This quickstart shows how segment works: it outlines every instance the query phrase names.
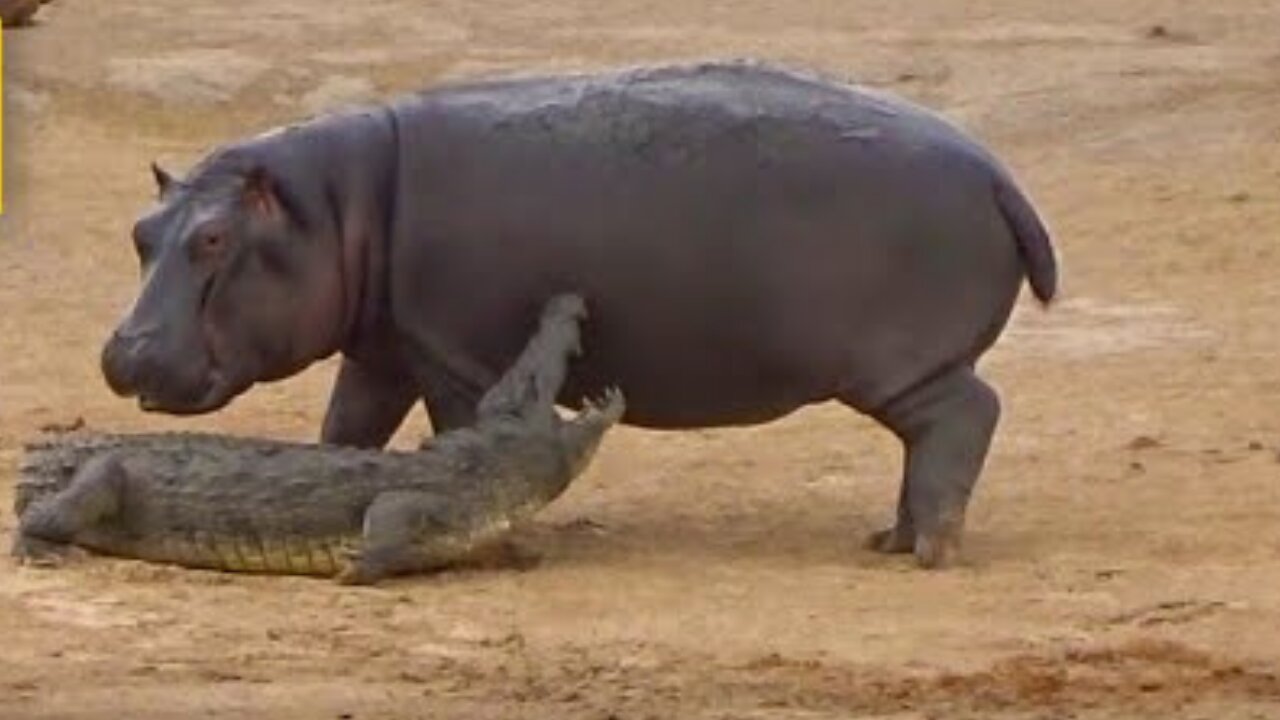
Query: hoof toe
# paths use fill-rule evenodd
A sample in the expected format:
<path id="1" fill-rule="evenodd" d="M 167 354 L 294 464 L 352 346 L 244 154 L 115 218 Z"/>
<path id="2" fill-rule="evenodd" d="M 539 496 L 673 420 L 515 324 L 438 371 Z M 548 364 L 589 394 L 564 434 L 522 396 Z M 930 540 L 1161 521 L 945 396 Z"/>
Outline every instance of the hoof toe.
<path id="1" fill-rule="evenodd" d="M 866 548 L 879 553 L 888 554 L 903 554 L 912 552 L 915 545 L 914 539 L 908 534 L 895 527 L 872 533 L 867 539 L 865 543 Z"/>
<path id="2" fill-rule="evenodd" d="M 916 541 L 914 553 L 920 567 L 925 569 L 938 570 L 954 567 L 959 561 L 960 550 L 958 538 L 946 535 L 933 536 L 921 535 Z"/>

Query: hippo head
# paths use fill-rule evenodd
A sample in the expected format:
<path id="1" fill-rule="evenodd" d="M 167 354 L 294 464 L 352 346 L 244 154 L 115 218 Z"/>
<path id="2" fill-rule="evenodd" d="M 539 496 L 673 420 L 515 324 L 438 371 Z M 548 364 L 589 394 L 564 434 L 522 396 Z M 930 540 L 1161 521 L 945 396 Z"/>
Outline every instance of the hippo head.
<path id="1" fill-rule="evenodd" d="M 177 180 L 155 165 L 151 166 L 159 187 L 158 206 L 135 222 L 133 240 L 141 268 L 141 288 L 137 299 L 105 345 L 101 359 L 103 375 L 115 394 L 138 398 L 142 409 L 184 416 L 218 410 L 258 381 L 279 380 L 336 351 L 342 334 L 344 296 L 340 242 L 322 220 L 304 217 L 297 199 L 270 170 L 249 162 L 216 162 L 195 168 L 186 179 Z"/>

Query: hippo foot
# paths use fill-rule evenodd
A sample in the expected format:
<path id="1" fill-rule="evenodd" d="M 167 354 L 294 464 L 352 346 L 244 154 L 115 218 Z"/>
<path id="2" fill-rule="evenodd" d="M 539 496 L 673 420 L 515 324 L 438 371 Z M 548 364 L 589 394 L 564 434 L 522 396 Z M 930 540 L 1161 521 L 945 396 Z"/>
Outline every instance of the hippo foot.
<path id="1" fill-rule="evenodd" d="M 866 547 L 875 552 L 886 554 L 914 554 L 920 567 L 927 569 L 943 569 L 954 566 L 958 562 L 960 554 L 960 533 L 958 528 L 949 528 L 942 532 L 913 534 L 895 527 L 873 533 L 867 538 Z"/>
<path id="2" fill-rule="evenodd" d="M 913 552 L 915 545 L 914 533 L 901 529 L 896 526 L 872 533 L 866 540 L 865 545 L 870 550 L 884 554 L 904 554 Z"/>
<path id="3" fill-rule="evenodd" d="M 17 560 L 20 565 L 39 568 L 54 568 L 62 566 L 72 559 L 74 546 L 67 544 L 48 541 L 27 534 L 17 533 L 11 549 L 11 555 Z"/>
<path id="4" fill-rule="evenodd" d="M 952 567 L 959 562 L 964 525 L 964 510 L 944 511 L 939 518 L 935 529 L 931 532 L 919 531 L 915 542 L 914 553 L 920 566 L 926 569 L 943 569 Z"/>
<path id="5" fill-rule="evenodd" d="M 960 544 L 958 535 L 950 533 L 939 533 L 932 535 L 921 534 L 916 540 L 914 551 L 919 566 L 925 569 L 945 569 L 953 566 L 958 562 L 960 553 Z"/>

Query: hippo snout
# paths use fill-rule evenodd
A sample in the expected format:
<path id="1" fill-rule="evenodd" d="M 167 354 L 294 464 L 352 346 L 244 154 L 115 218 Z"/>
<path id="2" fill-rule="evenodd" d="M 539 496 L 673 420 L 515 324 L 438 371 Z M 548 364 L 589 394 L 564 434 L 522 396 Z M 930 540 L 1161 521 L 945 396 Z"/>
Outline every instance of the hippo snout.
<path id="1" fill-rule="evenodd" d="M 113 392 L 122 397 L 131 397 L 140 393 L 141 379 L 149 374 L 154 375 L 154 368 L 147 369 L 147 365 L 155 362 L 148 359 L 147 347 L 153 342 L 144 336 L 125 336 L 116 331 L 104 346 L 101 357 L 101 370 L 108 385 Z"/>
<path id="2" fill-rule="evenodd" d="M 153 334 L 123 334 L 117 330 L 103 347 L 101 358 L 101 370 L 107 384 L 114 393 L 122 397 L 139 397 L 145 405 L 161 406 L 190 404 L 206 392 L 209 381 L 207 363 L 183 359 L 170 352 L 166 352 L 164 344 Z"/>

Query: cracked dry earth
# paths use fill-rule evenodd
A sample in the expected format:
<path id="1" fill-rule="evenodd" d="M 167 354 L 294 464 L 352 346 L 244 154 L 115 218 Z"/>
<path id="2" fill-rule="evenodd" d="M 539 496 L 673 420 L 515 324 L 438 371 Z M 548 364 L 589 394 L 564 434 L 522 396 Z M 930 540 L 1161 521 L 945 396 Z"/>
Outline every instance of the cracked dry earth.
<path id="1" fill-rule="evenodd" d="M 754 54 L 885 87 L 943 110 L 983 138 L 1014 168 L 1052 225 L 1067 269 L 1064 300 L 1047 314 L 1025 302 L 985 371 L 1005 394 L 1006 414 L 972 513 L 967 566 L 933 575 L 859 549 L 862 536 L 891 517 L 899 455 L 887 435 L 835 405 L 812 408 L 764 428 L 664 434 L 625 430 L 612 434 L 594 468 L 521 539 L 543 558 L 534 569 L 477 568 L 357 590 L 302 579 L 233 577 L 93 558 L 53 572 L 0 563 L 0 718 L 718 718 L 1280 719 L 1280 249 L 1280 6 L 1272 0 L 1190 3 L 1159 0 L 788 3 L 374 0 L 331 8 L 300 0 L 244 4 L 197 0 L 60 0 L 44 7 L 35 28 L 6 33 L 7 201 L 0 234 L 0 505 L 8 506 L 21 442 L 43 425 L 81 418 L 98 430 L 197 428 L 298 439 L 315 437 L 333 363 L 255 391 L 219 415 L 189 420 L 147 416 L 109 394 L 95 371 L 98 346 L 136 289 L 127 230 L 150 196 L 149 159 L 184 168 L 211 144 L 321 110 L 453 78 L 496 72 L 598 67 L 663 59 Z M 420 416 L 397 439 L 406 444 L 427 427 Z"/>

